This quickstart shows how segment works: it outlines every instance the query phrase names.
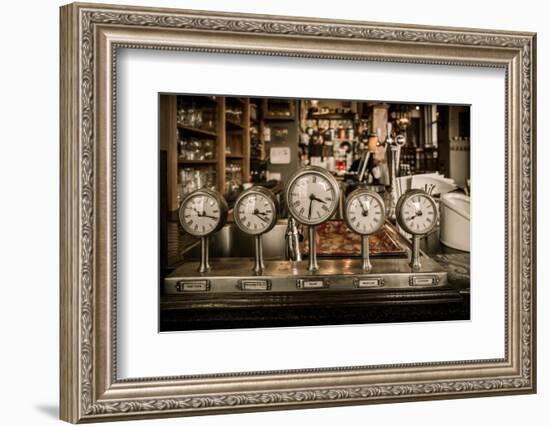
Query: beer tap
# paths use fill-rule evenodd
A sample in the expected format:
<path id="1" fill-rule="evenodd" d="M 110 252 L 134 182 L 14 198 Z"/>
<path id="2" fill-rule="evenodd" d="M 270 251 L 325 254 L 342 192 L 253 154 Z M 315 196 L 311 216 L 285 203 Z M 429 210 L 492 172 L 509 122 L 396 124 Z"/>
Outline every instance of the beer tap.
<path id="1" fill-rule="evenodd" d="M 400 150 L 406 141 L 404 135 L 399 135 L 394 139 L 391 134 L 392 132 L 392 125 L 389 121 L 387 124 L 387 134 L 385 142 L 386 150 L 389 150 L 389 162 L 390 166 L 389 187 L 387 191 L 389 192 L 387 211 L 387 217 L 394 223 L 396 219 L 396 207 L 398 198 L 397 187 L 397 170 L 399 166 L 400 154 Z"/>
<path id="2" fill-rule="evenodd" d="M 298 227 L 296 220 L 291 216 L 289 216 L 285 236 L 286 243 L 285 247 L 286 249 L 285 254 L 286 259 L 292 261 L 301 261 L 302 257 L 300 249 L 300 244 L 301 234 Z"/>

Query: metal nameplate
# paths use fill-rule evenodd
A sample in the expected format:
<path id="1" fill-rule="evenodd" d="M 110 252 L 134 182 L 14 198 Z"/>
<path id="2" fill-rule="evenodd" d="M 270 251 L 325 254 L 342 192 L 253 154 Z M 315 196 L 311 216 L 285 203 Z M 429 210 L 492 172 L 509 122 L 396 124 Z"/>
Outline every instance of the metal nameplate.
<path id="1" fill-rule="evenodd" d="M 409 278 L 409 285 L 412 286 L 432 286 L 437 285 L 438 281 L 439 283 L 439 278 L 436 276 L 425 275 L 419 276 L 414 276 L 414 275 Z"/>
<path id="2" fill-rule="evenodd" d="M 193 292 L 210 291 L 210 284 L 208 280 L 181 280 L 176 283 L 174 287 L 176 291 L 180 293 L 189 292 Z"/>
<path id="3" fill-rule="evenodd" d="M 271 290 L 271 282 L 268 280 L 241 280 L 239 284 L 239 288 L 244 291 L 266 291 Z"/>
<path id="4" fill-rule="evenodd" d="M 381 277 L 371 277 L 367 278 L 355 278 L 354 281 L 354 286 L 357 288 L 369 288 L 382 287 L 384 284 L 384 279 Z"/>
<path id="5" fill-rule="evenodd" d="M 328 288 L 329 284 L 328 285 L 328 280 L 324 279 L 298 279 L 296 283 L 298 289 L 317 289 Z"/>

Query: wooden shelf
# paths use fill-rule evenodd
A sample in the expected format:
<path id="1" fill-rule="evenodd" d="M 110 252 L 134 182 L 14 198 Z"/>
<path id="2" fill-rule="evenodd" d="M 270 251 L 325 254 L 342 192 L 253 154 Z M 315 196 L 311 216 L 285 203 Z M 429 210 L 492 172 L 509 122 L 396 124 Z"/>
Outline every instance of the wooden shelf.
<path id="1" fill-rule="evenodd" d="M 262 101 L 262 109 L 264 113 L 263 119 L 268 120 L 272 120 L 291 121 L 296 118 L 296 114 L 295 101 L 290 99 L 271 99 L 264 98 Z M 278 105 L 278 107 L 273 109 L 270 108 L 270 103 Z M 280 114 L 276 114 L 279 112 L 287 112 L 289 113 L 284 115 Z M 284 104 L 284 108 L 279 107 Z"/>
<path id="2" fill-rule="evenodd" d="M 217 190 L 225 194 L 225 177 L 226 163 L 237 163 L 242 165 L 242 173 L 244 181 L 248 180 L 249 175 L 250 143 L 250 105 L 248 97 L 233 97 L 197 95 L 161 95 L 161 106 L 160 125 L 161 133 L 160 140 L 161 150 L 166 152 L 166 204 L 169 211 L 177 210 L 179 206 L 177 202 L 178 186 L 178 172 L 184 168 L 210 168 L 214 170 L 216 176 L 215 181 Z M 214 140 L 214 159 L 196 160 L 180 159 L 178 147 L 178 136 Z M 193 103 L 200 108 L 205 107 L 212 111 L 215 128 L 204 129 L 187 125 L 178 121 L 177 110 L 178 104 Z M 236 121 L 232 115 L 226 112 L 232 107 L 242 110 L 241 122 Z M 236 154 L 225 154 L 226 149 L 231 148 L 231 152 Z M 178 103 L 178 97 L 184 98 Z"/>
<path id="3" fill-rule="evenodd" d="M 230 127 L 236 128 L 238 129 L 242 129 L 245 127 L 240 123 L 226 118 L 226 124 Z"/>
<path id="4" fill-rule="evenodd" d="M 218 161 L 214 159 L 204 160 L 192 160 L 178 159 L 178 163 L 180 164 L 197 165 L 215 165 Z"/>
<path id="5" fill-rule="evenodd" d="M 294 116 L 289 116 L 269 115 L 265 115 L 264 118 L 266 120 L 273 120 L 290 121 L 294 120 Z"/>
<path id="6" fill-rule="evenodd" d="M 237 97 L 230 96 L 226 97 L 226 103 L 231 103 L 235 102 L 243 105 L 246 103 L 246 99 L 241 97 Z"/>
<path id="7" fill-rule="evenodd" d="M 216 137 L 217 133 L 215 132 L 193 127 L 187 126 L 180 123 L 177 124 L 178 129 L 179 129 L 199 135 L 214 137 Z"/>
<path id="8" fill-rule="evenodd" d="M 320 115 L 312 114 L 308 114 L 307 119 L 308 120 L 354 120 L 355 114 L 355 113 L 340 114 L 334 113 L 332 114 L 318 114 Z"/>

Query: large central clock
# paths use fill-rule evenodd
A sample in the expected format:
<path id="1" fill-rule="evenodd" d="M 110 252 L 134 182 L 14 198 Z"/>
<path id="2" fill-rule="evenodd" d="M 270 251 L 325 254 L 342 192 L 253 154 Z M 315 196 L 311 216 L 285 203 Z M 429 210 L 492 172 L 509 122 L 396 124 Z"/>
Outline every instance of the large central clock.
<path id="1" fill-rule="evenodd" d="M 288 209 L 290 214 L 300 223 L 311 226 L 322 224 L 332 217 L 338 208 L 339 202 L 340 191 L 338 183 L 334 177 L 326 170 L 315 166 L 309 166 L 299 170 L 291 177 L 287 186 L 285 196 Z"/>
<path id="2" fill-rule="evenodd" d="M 292 175 L 286 187 L 285 194 L 285 198 L 289 213 L 293 217 L 300 223 L 308 226 L 309 257 L 308 270 L 313 272 L 319 269 L 316 256 L 316 243 L 315 226 L 323 223 L 329 220 L 335 213 L 339 206 L 340 188 L 335 178 L 326 170 L 318 167 L 308 166 L 298 170 Z"/>

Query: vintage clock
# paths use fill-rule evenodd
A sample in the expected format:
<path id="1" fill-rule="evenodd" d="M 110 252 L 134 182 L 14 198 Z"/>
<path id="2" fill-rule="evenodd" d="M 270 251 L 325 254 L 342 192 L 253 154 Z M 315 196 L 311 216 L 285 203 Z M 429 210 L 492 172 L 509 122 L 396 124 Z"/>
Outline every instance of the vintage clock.
<path id="1" fill-rule="evenodd" d="M 271 230 L 275 225 L 277 221 L 277 215 L 278 205 L 275 195 L 269 190 L 263 187 L 255 186 L 243 192 L 237 199 L 234 208 L 234 217 L 235 223 L 243 232 L 255 236 L 255 260 L 254 271 L 259 274 L 265 267 L 263 260 L 262 239 L 262 235 Z"/>
<path id="2" fill-rule="evenodd" d="M 339 185 L 335 178 L 326 170 L 318 167 L 308 166 L 300 169 L 291 176 L 286 187 L 285 194 L 285 199 L 289 213 L 296 221 L 309 227 L 308 233 L 309 239 L 309 271 L 314 271 L 318 270 L 316 255 L 315 227 L 329 220 L 337 210 L 339 205 L 340 189 Z"/>
<path id="3" fill-rule="evenodd" d="M 356 233 L 361 235 L 362 239 L 362 269 L 367 272 L 371 270 L 372 267 L 370 262 L 368 236 L 375 233 L 384 225 L 385 219 L 385 206 L 382 197 L 377 193 L 367 189 L 362 188 L 358 188 L 351 193 L 346 199 L 344 212 L 345 220 L 349 228 Z"/>
<path id="4" fill-rule="evenodd" d="M 411 261 L 411 267 L 415 270 L 419 270 L 421 266 L 420 261 L 420 237 L 426 235 L 433 230 L 437 224 L 438 212 L 437 204 L 432 196 L 421 190 L 409 190 L 399 198 L 396 208 L 396 220 L 400 227 L 406 232 L 412 234 L 413 238 L 413 247 Z"/>
<path id="5" fill-rule="evenodd" d="M 179 219 L 182 226 L 185 231 L 190 234 L 201 239 L 201 259 L 199 268 L 199 272 L 203 273 L 210 269 L 208 253 L 208 237 L 219 230 L 225 225 L 227 218 L 228 207 L 226 202 L 222 195 L 215 191 L 204 189 L 199 189 L 189 194 L 182 202 L 179 209 Z"/>

